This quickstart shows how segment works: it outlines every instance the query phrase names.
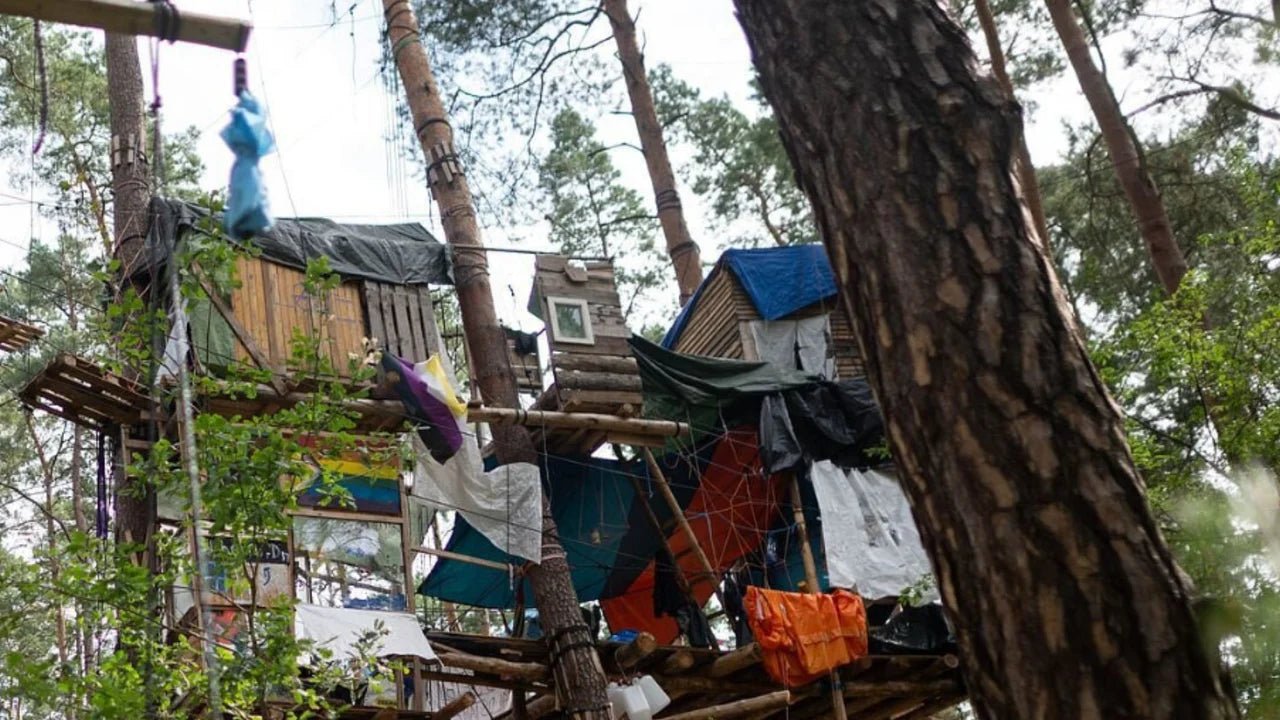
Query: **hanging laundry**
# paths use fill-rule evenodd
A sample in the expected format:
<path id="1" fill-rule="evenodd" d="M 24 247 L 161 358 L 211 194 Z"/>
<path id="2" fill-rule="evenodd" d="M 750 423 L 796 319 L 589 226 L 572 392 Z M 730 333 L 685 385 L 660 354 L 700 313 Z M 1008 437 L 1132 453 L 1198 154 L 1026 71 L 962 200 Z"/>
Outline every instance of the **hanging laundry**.
<path id="1" fill-rule="evenodd" d="M 864 597 L 872 599 L 898 595 L 932 572 L 912 515 L 909 503 L 898 482 L 892 473 L 874 470 L 863 471 L 842 469 L 827 460 L 811 464 L 809 471 L 813 489 L 823 518 L 822 531 L 829 580 L 832 586 L 855 589 Z M 936 589 L 930 589 L 924 596 L 925 601 L 937 599 Z"/>
<path id="2" fill-rule="evenodd" d="M 846 591 L 837 591 L 832 594 L 806 594 L 769 590 L 753 586 L 747 589 L 745 601 L 750 626 L 761 648 L 765 669 L 773 679 L 790 687 L 803 685 L 825 676 L 832 670 L 868 654 L 868 641 L 865 611 L 860 597 Z"/>
<path id="3" fill-rule="evenodd" d="M 241 90 L 237 106 L 231 112 L 231 119 L 220 135 L 235 155 L 230 177 L 228 199 L 224 216 L 224 226 L 228 234 L 237 239 L 246 239 L 271 226 L 264 184 L 258 162 L 261 157 L 275 150 L 274 140 L 267 126 L 266 118 L 257 100 L 247 91 Z"/>
<path id="4" fill-rule="evenodd" d="M 542 489 L 540 468 L 530 463 L 512 463 L 482 473 L 479 448 L 473 438 L 466 437 L 460 452 L 447 462 L 441 463 L 427 450 L 421 437 L 413 436 L 413 446 L 417 460 L 414 471 L 413 495 L 442 510 L 454 510 L 501 552 L 538 563 L 541 559 L 542 510 Z"/>
<path id="5" fill-rule="evenodd" d="M 466 405 L 457 395 L 438 356 L 433 356 L 427 361 L 412 365 L 388 352 L 383 352 L 381 363 L 405 407 L 406 413 L 416 426 L 418 436 L 437 462 L 444 463 L 460 450 L 466 429 Z"/>

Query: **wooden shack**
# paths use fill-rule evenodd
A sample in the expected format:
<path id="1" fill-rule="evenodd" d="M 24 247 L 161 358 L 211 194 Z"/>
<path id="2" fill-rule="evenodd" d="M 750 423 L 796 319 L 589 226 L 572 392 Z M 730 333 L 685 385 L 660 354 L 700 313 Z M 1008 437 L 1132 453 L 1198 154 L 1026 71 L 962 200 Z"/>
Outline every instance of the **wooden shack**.
<path id="1" fill-rule="evenodd" d="M 536 258 L 534 283 L 529 303 L 529 311 L 544 320 L 552 381 L 533 406 L 537 409 L 597 413 L 625 416 L 639 416 L 643 401 L 639 372 L 628 343 L 631 333 L 625 323 L 612 262 L 577 263 L 561 256 L 541 255 Z M 605 432 L 579 431 L 552 431 L 548 436 L 548 443 L 554 451 L 590 452 L 607 438 Z"/>
<path id="2" fill-rule="evenodd" d="M 414 363 L 438 352 L 438 335 L 431 297 L 428 286 L 396 285 L 365 279 L 350 279 L 329 290 L 307 292 L 305 272 L 263 258 L 239 257 L 236 262 L 239 285 L 230 292 L 227 303 L 215 309 L 219 316 L 213 322 L 225 321 L 234 338 L 234 361 L 267 366 L 280 375 L 303 370 L 294 354 L 295 333 L 318 340 L 320 353 L 338 376 L 350 376 L 350 359 L 364 357 L 366 339 Z M 215 368 L 226 361 L 211 344 L 202 344 L 197 332 L 195 342 L 207 364 Z"/>
<path id="3" fill-rule="evenodd" d="M 761 360 L 751 329 L 752 323 L 797 321 L 821 316 L 827 319 L 829 346 L 833 350 L 836 378 L 846 379 L 864 376 L 864 370 L 853 328 L 838 299 L 834 282 L 825 282 L 831 275 L 830 266 L 820 245 L 752 250 L 734 250 L 726 252 L 715 265 L 664 340 L 663 345 L 680 353 L 752 361 Z M 779 317 L 767 318 L 760 311 L 757 301 L 745 288 L 740 273 L 754 264 L 754 259 L 768 254 L 776 255 L 780 265 L 791 268 L 792 272 L 772 278 L 776 284 L 806 287 L 808 297 L 821 296 L 815 301 L 793 309 Z M 806 298 L 806 293 L 794 292 L 790 296 Z"/>

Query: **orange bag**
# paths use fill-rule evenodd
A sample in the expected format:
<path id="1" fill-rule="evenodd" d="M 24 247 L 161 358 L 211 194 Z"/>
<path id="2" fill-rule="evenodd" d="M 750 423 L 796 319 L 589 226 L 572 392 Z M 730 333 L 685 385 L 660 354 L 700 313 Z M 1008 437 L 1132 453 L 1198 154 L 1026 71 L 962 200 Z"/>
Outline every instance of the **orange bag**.
<path id="1" fill-rule="evenodd" d="M 765 668 L 772 678 L 790 687 L 804 685 L 828 674 L 831 670 L 867 654 L 867 635 L 865 613 L 860 597 L 846 591 L 838 591 L 833 595 L 807 594 L 768 590 L 752 586 L 747 589 L 745 601 L 749 624 L 761 649 Z"/>

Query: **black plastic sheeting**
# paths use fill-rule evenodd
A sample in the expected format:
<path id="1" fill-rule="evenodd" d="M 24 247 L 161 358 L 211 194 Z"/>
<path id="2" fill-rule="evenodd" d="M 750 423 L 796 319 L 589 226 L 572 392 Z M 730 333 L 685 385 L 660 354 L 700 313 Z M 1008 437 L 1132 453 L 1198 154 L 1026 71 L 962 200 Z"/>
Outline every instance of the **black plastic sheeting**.
<path id="1" fill-rule="evenodd" d="M 280 218 L 267 230 L 244 242 L 228 240 L 261 250 L 261 256 L 276 263 L 305 271 L 308 260 L 326 256 L 332 270 L 344 278 L 358 278 L 401 285 L 453 285 L 448 249 L 418 223 L 381 225 L 343 224 L 320 218 Z M 152 221 L 147 237 L 147 255 L 153 265 L 163 265 L 173 253 L 181 237 L 188 232 L 207 232 L 209 213 L 205 208 L 185 201 L 154 198 L 151 205 Z M 221 218 L 213 217 L 213 227 L 221 227 Z"/>
<path id="2" fill-rule="evenodd" d="M 906 607 L 889 617 L 883 625 L 871 627 L 869 631 L 869 649 L 872 654 L 940 654 L 956 651 L 956 641 L 940 604 L 930 603 L 925 605 Z M 869 609 L 868 623 L 875 625 Z"/>
<path id="3" fill-rule="evenodd" d="M 823 381 L 765 396 L 760 406 L 759 429 L 761 458 L 766 472 L 773 473 L 800 469 L 812 461 L 829 460 L 841 467 L 869 467 L 881 461 L 868 454 L 870 450 L 882 444 L 884 436 L 883 421 L 869 385 L 862 378 L 835 382 Z"/>

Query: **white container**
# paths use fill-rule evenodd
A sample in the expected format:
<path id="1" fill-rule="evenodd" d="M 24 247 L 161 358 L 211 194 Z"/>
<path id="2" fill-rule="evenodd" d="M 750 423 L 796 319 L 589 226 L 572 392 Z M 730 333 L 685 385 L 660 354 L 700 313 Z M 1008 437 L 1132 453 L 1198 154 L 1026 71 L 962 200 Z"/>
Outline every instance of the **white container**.
<path id="1" fill-rule="evenodd" d="M 670 698 L 652 676 L 648 675 L 643 675 L 636 681 L 636 685 L 640 688 L 645 697 L 650 713 L 655 715 L 667 707 L 670 703 Z"/>
<path id="2" fill-rule="evenodd" d="M 612 706 L 612 715 L 615 720 L 652 720 L 653 712 L 649 707 L 644 691 L 640 687 L 633 685 L 622 686 L 615 684 L 611 684 L 608 689 L 608 696 Z"/>

